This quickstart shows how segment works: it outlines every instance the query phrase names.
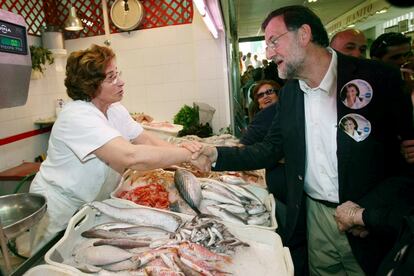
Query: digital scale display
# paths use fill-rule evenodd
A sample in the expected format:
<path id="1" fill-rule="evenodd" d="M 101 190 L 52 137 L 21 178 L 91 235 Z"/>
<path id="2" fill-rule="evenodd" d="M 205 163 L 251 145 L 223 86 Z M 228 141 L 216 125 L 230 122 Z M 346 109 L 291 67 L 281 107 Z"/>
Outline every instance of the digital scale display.
<path id="1" fill-rule="evenodd" d="M 0 52 L 8 52 L 16 54 L 25 55 L 27 54 L 26 27 L 22 26 L 0 20 Z"/>

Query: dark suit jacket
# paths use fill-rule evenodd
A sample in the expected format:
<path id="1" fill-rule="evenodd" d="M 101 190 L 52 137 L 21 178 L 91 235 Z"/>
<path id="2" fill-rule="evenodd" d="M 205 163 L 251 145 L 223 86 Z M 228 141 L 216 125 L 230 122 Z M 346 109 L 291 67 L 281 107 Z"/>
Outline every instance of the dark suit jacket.
<path id="1" fill-rule="evenodd" d="M 267 183 L 269 192 L 275 196 L 278 203 L 278 208 L 276 208 L 276 217 L 278 220 L 278 227 L 277 231 L 281 236 L 282 240 L 285 245 L 295 245 L 302 242 L 307 238 L 304 235 L 298 239 L 295 238 L 292 242 L 285 239 L 285 234 L 286 200 L 286 180 L 284 164 L 278 162 L 276 163 L 270 163 L 265 167 L 266 171 L 266 183 Z M 252 145 L 256 143 L 262 142 L 271 126 L 274 117 L 276 113 L 276 104 L 272 104 L 272 105 L 260 111 L 254 116 L 252 121 L 248 126 L 247 130 L 240 140 L 240 143 L 244 145 Z M 300 228 L 303 230 L 303 226 Z"/>
<path id="2" fill-rule="evenodd" d="M 414 138 L 411 117 L 412 108 L 409 99 L 403 97 L 402 88 L 402 82 L 399 72 L 378 62 L 348 57 L 338 53 L 337 82 L 337 123 L 345 115 L 351 113 L 358 113 L 371 122 L 371 134 L 364 140 L 358 143 L 338 128 L 337 135 L 337 145 L 339 196 L 340 202 L 351 200 L 356 202 L 365 195 L 376 185 L 387 177 L 399 174 L 403 163 L 399 148 L 398 136 L 404 139 Z M 291 80 L 285 84 L 280 93 L 276 116 L 268 133 L 263 142 L 254 145 L 241 148 L 218 148 L 218 157 L 215 170 L 246 170 L 262 168 L 284 157 L 286 162 L 287 196 L 286 238 L 288 239 L 295 229 L 302 200 L 306 157 L 306 146 L 305 137 L 304 94 L 301 90 L 297 80 Z M 369 104 L 362 108 L 356 110 L 346 107 L 340 99 L 340 90 L 348 82 L 356 79 L 363 79 L 371 85 L 373 92 L 373 96 Z M 375 256 L 362 260 L 357 253 L 359 245 L 369 240 L 355 242 L 350 239 L 350 243 L 357 258 L 364 270 L 369 274 L 373 273 L 373 268 L 382 256 Z M 369 254 L 361 251 L 362 255 Z"/>
<path id="3" fill-rule="evenodd" d="M 240 143 L 244 145 L 251 145 L 255 143 L 263 141 L 263 140 L 267 133 L 272 123 L 274 117 L 276 113 L 276 108 L 274 103 L 272 105 L 256 113 L 251 122 L 248 126 L 246 131 L 240 140 Z"/>

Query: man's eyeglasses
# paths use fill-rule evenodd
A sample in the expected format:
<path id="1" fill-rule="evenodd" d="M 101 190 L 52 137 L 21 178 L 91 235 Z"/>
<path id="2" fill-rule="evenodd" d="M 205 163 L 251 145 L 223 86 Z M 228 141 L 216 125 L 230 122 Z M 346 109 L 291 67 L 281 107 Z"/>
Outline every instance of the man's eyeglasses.
<path id="1" fill-rule="evenodd" d="M 274 49 L 278 48 L 278 42 L 280 38 L 289 32 L 289 31 L 284 32 L 286 33 L 282 33 L 282 34 L 272 38 L 272 40 L 271 38 L 267 44 L 267 47 L 273 49 L 271 50 L 276 50 Z"/>
<path id="2" fill-rule="evenodd" d="M 262 98 L 266 95 L 267 96 L 271 95 L 275 93 L 277 94 L 277 89 L 273 88 L 271 88 L 269 89 L 264 91 L 256 94 L 256 97 L 258 100 Z"/>
<path id="3" fill-rule="evenodd" d="M 112 85 L 116 85 L 120 79 L 121 75 L 122 75 L 122 71 L 116 71 L 116 72 L 104 80 L 104 82 L 107 82 L 111 84 Z"/>

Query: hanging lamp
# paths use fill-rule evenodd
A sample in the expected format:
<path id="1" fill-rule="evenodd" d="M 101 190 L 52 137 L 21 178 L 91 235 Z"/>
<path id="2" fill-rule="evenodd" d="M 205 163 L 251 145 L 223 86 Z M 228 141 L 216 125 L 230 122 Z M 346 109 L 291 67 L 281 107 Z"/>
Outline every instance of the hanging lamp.
<path id="1" fill-rule="evenodd" d="M 70 31 L 79 31 L 83 29 L 83 25 L 81 21 L 77 16 L 75 8 L 73 5 L 71 5 L 69 15 L 65 22 L 65 30 Z"/>

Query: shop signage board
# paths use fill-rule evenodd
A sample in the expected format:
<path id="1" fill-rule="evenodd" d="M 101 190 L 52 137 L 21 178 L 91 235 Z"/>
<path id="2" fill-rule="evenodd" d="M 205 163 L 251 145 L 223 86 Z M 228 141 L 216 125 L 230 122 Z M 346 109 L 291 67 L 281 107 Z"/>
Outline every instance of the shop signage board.
<path id="1" fill-rule="evenodd" d="M 336 19 L 328 23 L 325 27 L 330 36 L 338 31 L 346 28 L 350 25 L 363 20 L 370 16 L 374 15 L 378 11 L 390 7 L 390 4 L 383 0 L 370 0 L 363 3 L 355 7 L 342 15 Z"/>

